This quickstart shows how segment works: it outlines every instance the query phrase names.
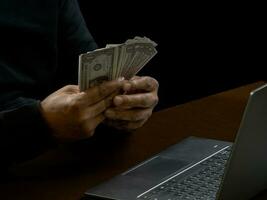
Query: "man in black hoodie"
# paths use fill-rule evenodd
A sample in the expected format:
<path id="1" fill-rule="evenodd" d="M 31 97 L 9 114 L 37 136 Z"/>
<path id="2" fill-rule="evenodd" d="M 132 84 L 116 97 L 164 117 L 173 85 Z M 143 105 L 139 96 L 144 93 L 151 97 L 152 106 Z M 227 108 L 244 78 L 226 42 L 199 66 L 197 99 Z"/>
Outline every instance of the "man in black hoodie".
<path id="1" fill-rule="evenodd" d="M 135 77 L 129 81 L 123 80 L 118 80 L 107 82 L 99 86 L 91 88 L 84 92 L 80 92 L 77 85 L 77 62 L 79 54 L 94 50 L 97 46 L 86 26 L 78 5 L 77 0 L 0 0 L 0 153 L 1 157 L 8 165 L 14 162 L 30 159 L 58 143 L 68 141 L 75 141 L 91 137 L 94 133 L 96 128 L 103 122 L 110 127 L 122 130 L 133 130 L 142 126 L 150 116 L 158 100 L 158 84 L 156 80 L 150 77 Z M 127 95 L 117 95 L 119 90 L 127 91 Z"/>

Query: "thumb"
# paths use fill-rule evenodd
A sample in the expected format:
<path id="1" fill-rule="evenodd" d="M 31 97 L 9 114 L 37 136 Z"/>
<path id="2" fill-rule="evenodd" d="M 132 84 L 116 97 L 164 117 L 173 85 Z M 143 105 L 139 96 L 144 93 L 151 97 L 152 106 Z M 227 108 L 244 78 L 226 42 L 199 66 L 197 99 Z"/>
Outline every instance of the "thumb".
<path id="1" fill-rule="evenodd" d="M 79 86 L 77 85 L 68 85 L 64 87 L 59 90 L 59 91 L 63 92 L 64 91 L 66 93 L 79 93 L 80 91 Z"/>

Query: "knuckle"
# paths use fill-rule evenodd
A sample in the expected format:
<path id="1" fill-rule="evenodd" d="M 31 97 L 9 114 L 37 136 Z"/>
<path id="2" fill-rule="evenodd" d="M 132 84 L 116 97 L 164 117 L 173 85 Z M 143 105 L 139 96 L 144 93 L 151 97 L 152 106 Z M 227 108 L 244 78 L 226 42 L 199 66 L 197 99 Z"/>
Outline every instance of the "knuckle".
<path id="1" fill-rule="evenodd" d="M 151 90 L 158 89 L 159 85 L 158 81 L 155 79 L 151 77 L 147 76 L 145 78 L 144 76 L 145 85 L 148 90 Z"/>
<path id="2" fill-rule="evenodd" d="M 63 87 L 65 91 L 71 91 L 75 89 L 76 89 L 75 85 L 65 85 L 67 86 Z"/>
<path id="3" fill-rule="evenodd" d="M 154 85 L 150 77 L 145 77 L 144 80 L 146 89 L 148 90 L 152 90 L 154 87 Z"/>
<path id="4" fill-rule="evenodd" d="M 139 84 L 139 81 L 141 80 L 137 79 L 132 79 L 134 80 L 130 80 L 131 87 L 133 88 L 137 88 Z"/>

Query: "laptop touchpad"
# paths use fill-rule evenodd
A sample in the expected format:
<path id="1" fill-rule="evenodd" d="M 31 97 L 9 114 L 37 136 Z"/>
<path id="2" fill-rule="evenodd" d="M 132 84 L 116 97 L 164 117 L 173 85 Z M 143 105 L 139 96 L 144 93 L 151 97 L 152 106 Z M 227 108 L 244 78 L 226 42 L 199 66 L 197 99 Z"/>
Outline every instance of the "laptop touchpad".
<path id="1" fill-rule="evenodd" d="M 123 175 L 132 176 L 138 178 L 154 181 L 158 181 L 164 178 L 169 176 L 187 166 L 191 162 L 181 160 L 177 160 L 161 157 L 156 157 L 152 159 L 127 172 Z"/>

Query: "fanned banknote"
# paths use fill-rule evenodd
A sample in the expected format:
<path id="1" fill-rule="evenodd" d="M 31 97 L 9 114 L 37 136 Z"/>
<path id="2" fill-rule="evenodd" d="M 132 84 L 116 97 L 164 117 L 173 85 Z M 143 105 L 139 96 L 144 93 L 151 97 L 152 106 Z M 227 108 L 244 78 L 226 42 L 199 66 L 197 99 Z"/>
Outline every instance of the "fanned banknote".
<path id="1" fill-rule="evenodd" d="M 128 39 L 125 43 L 121 44 L 108 44 L 105 48 L 97 49 L 93 51 L 82 54 L 79 57 L 79 83 L 80 91 L 84 91 L 89 88 L 100 84 L 105 81 L 112 80 L 122 77 L 126 79 L 130 79 L 140 71 L 157 53 L 156 47 L 157 45 L 155 42 L 146 37 L 136 37 L 133 39 Z"/>

